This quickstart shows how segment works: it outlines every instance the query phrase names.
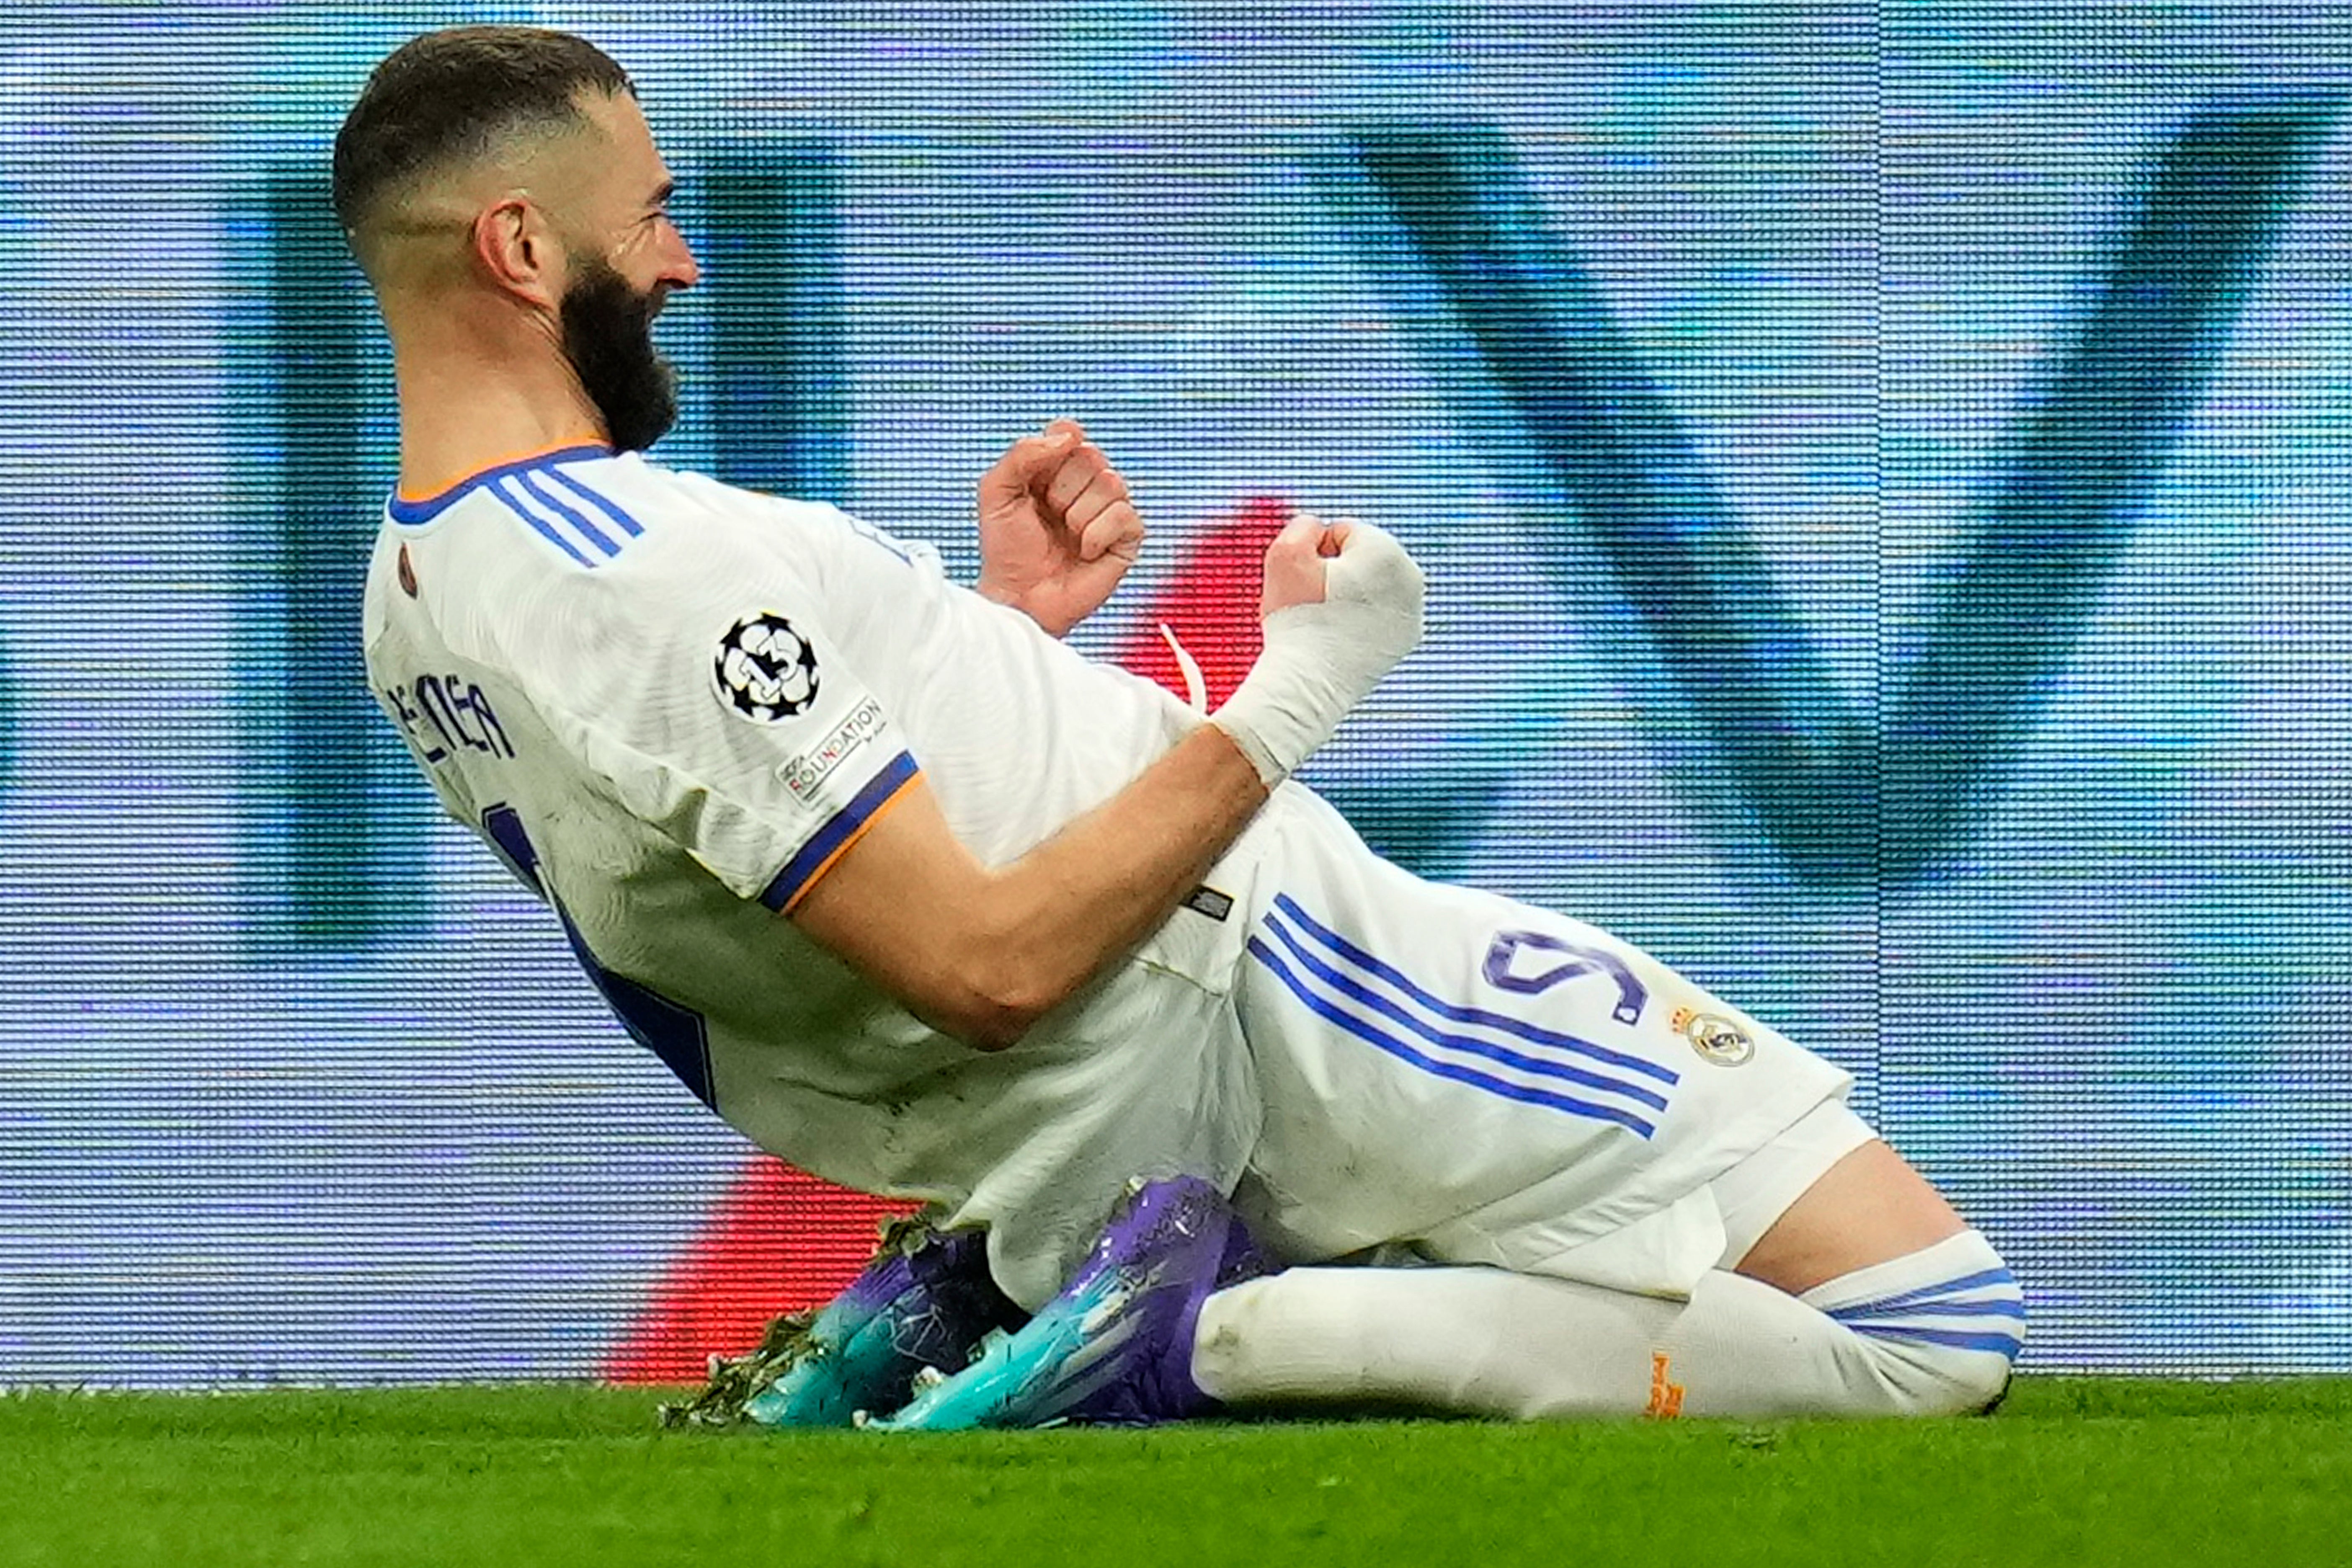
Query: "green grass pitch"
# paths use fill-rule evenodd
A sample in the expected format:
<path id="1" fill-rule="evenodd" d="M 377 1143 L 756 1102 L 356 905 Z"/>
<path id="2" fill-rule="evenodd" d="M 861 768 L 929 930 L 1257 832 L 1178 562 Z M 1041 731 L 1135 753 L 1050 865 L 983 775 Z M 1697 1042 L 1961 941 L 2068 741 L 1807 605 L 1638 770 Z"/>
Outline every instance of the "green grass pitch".
<path id="1" fill-rule="evenodd" d="M 1322 1563 L 1702 1565 L 2088 1565 L 2352 1564 L 2352 1379 L 2229 1384 L 2025 1378 L 1998 1417 L 1900 1423 L 1602 1423 L 1539 1426 L 1424 1422 L 1202 1425 L 1181 1429 L 928 1436 L 664 1432 L 655 1428 L 656 1391 L 538 1386 L 184 1396 L 28 1394 L 0 1397 L 0 1565 L 496 1564 L 900 1564 L 922 1568 Z"/>

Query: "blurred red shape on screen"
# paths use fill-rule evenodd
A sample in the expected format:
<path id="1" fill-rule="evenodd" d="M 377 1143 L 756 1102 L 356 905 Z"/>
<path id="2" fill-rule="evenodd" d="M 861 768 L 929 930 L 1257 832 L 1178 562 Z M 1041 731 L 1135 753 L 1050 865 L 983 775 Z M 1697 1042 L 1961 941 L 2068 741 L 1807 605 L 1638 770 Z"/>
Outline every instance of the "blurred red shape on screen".
<path id="1" fill-rule="evenodd" d="M 1263 644 L 1258 611 L 1265 550 L 1292 514 L 1288 502 L 1264 497 L 1246 503 L 1232 520 L 1202 534 L 1164 596 L 1141 616 L 1118 653 L 1119 663 L 1182 697 L 1186 686 L 1179 666 L 1159 627 L 1164 624 L 1200 667 L 1212 710 L 1230 696 L 1255 663 Z"/>
<path id="2" fill-rule="evenodd" d="M 885 1202 L 825 1183 L 768 1155 L 756 1155 L 651 1292 L 647 1306 L 604 1362 L 600 1375 L 614 1383 L 685 1383 L 703 1378 L 709 1356 L 739 1354 L 755 1345 L 773 1316 L 825 1301 L 851 1280 L 876 1249 L 880 1224 L 911 1205 Z M 1165 625 L 1199 666 L 1211 709 L 1228 698 L 1254 663 L 1262 646 L 1257 610 L 1264 550 L 1292 513 L 1288 502 L 1258 498 L 1198 539 L 1165 594 L 1142 616 L 1119 649 L 1118 662 L 1182 697 L 1184 675 L 1159 628 Z"/>
<path id="3" fill-rule="evenodd" d="M 711 1354 L 737 1354 L 756 1345 L 767 1322 L 780 1313 L 827 1300 L 851 1280 L 876 1249 L 879 1224 L 909 1205 L 887 1204 L 817 1179 L 767 1155 L 755 1156 L 653 1290 L 648 1305 L 601 1368 L 601 1376 L 614 1383 L 688 1383 L 702 1379 Z"/>

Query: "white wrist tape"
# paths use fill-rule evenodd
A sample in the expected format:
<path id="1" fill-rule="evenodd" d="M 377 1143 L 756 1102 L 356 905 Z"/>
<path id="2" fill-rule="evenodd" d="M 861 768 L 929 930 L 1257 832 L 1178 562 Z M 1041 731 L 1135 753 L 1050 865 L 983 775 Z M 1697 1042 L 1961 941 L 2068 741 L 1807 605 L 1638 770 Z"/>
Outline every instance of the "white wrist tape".
<path id="1" fill-rule="evenodd" d="M 1263 651 L 1245 679 L 1212 719 L 1252 762 L 1269 791 L 1329 739 L 1339 722 L 1419 641 L 1423 631 L 1423 582 L 1420 569 L 1392 537 L 1373 526 L 1355 522 L 1342 553 L 1326 561 L 1326 599 L 1320 603 L 1287 606 L 1265 617 Z"/>

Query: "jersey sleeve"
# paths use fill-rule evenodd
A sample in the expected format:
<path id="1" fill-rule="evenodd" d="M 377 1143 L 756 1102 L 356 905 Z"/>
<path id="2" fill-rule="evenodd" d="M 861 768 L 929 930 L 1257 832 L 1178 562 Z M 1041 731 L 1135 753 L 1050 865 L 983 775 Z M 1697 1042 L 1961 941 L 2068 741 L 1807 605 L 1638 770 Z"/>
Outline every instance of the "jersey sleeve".
<path id="1" fill-rule="evenodd" d="M 734 892 L 786 913 L 909 788 L 919 771 L 892 717 L 829 634 L 826 598 L 789 559 L 755 543 L 747 551 L 709 550 L 709 565 L 685 572 L 614 574 L 567 642 L 578 664 L 562 677 L 571 734 L 562 739 L 588 768 L 609 782 L 629 811 L 678 844 Z"/>

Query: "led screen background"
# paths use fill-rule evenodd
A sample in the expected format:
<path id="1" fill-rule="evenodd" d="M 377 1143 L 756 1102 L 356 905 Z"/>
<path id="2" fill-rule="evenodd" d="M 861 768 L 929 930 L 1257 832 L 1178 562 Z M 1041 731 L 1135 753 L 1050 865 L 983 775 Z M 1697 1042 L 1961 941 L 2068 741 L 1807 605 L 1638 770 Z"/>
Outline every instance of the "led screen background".
<path id="1" fill-rule="evenodd" d="M 2352 343 L 2337 92 L 2352 87 L 2352 36 L 2333 6 L 878 5 L 436 6 L 21 5 L 0 17 L 0 1382 L 362 1381 L 595 1373 L 741 1175 L 748 1152 L 604 1014 L 553 925 L 430 800 L 358 679 L 353 591 L 395 454 L 385 356 L 322 207 L 325 145 L 370 65 L 410 33 L 457 20 L 536 21 L 585 32 L 635 74 L 709 276 L 661 328 L 688 386 L 669 461 L 840 503 L 972 569 L 971 482 L 1004 443 L 1054 414 L 1079 414 L 1128 472 L 1155 531 L 1147 563 L 1080 642 L 1108 656 L 1181 578 L 1190 547 L 1260 497 L 1380 519 L 1408 540 L 1433 580 L 1432 636 L 1311 772 L 1395 858 L 1569 910 L 1640 942 L 1854 1070 L 1858 1104 L 1995 1237 L 2035 1304 L 2028 1367 L 2223 1373 L 2352 1366 L 2352 512 L 2346 491 Z"/>

